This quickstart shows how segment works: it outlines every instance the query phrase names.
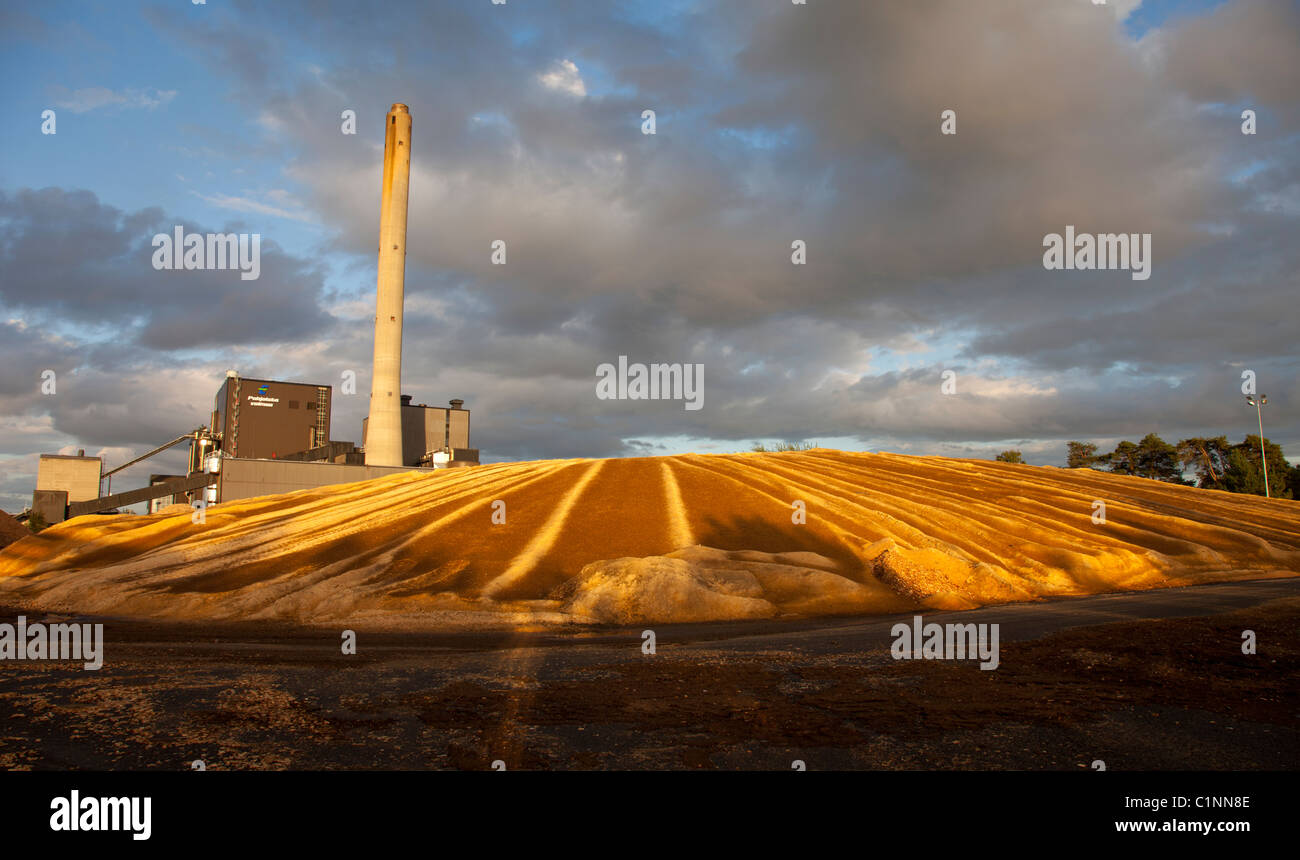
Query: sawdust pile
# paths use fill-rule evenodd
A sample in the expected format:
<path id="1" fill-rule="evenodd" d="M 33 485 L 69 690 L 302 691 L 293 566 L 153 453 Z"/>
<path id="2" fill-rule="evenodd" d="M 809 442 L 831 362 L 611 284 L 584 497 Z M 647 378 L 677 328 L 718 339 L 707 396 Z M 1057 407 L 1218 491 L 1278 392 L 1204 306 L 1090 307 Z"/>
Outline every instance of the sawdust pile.
<path id="1" fill-rule="evenodd" d="M 1300 573 L 1300 503 L 1196 489 L 1091 471 L 818 449 L 810 452 L 528 462 L 431 473 L 404 473 L 370 481 L 244 500 L 210 508 L 200 525 L 185 510 L 145 516 L 83 516 L 0 552 L 0 603 L 38 610 L 179 619 L 259 619 L 411 629 L 580 622 L 627 623 L 718 620 L 951 608 L 1107 591 L 1143 589 Z M 1093 523 L 1094 500 L 1106 502 L 1106 523 Z M 505 504 L 505 523 L 493 523 L 495 501 Z"/>

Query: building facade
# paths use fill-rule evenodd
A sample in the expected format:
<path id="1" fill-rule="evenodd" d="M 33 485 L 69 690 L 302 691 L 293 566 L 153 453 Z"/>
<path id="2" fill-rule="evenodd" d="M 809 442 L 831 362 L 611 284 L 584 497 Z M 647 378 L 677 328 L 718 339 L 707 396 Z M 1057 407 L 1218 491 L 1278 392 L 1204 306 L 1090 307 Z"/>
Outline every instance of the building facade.
<path id="1" fill-rule="evenodd" d="M 101 458 L 72 455 L 41 454 L 39 458 L 36 486 L 37 491 L 63 491 L 67 493 L 67 502 L 75 502 L 91 500 L 99 497 L 102 466 Z"/>
<path id="2" fill-rule="evenodd" d="M 470 410 L 463 408 L 463 400 L 450 400 L 450 407 L 435 407 L 424 404 L 411 404 L 411 395 L 401 395 L 402 463 L 407 466 L 424 465 L 433 462 L 432 455 L 438 452 L 446 453 L 450 458 L 445 465 L 477 465 L 478 451 L 470 447 Z M 368 434 L 368 420 L 363 420 L 363 448 Z"/>
<path id="3" fill-rule="evenodd" d="M 331 386 L 228 376 L 216 394 L 211 426 L 223 456 L 262 459 L 272 459 L 318 447 L 329 442 L 331 405 Z"/>

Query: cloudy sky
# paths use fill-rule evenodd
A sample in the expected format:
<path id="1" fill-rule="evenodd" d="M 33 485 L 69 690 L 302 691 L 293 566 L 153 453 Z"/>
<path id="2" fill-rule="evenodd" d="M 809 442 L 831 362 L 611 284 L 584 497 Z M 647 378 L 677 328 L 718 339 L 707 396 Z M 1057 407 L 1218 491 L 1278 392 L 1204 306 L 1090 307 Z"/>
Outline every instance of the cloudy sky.
<path id="1" fill-rule="evenodd" d="M 466 399 L 484 461 L 747 450 L 756 440 L 805 440 L 848 449 L 984 457 L 1014 446 L 1032 463 L 1063 463 L 1065 441 L 1223 434 L 1240 440 L 1256 422 L 1239 389 L 1248 369 L 1268 396 L 1266 434 L 1300 461 L 1300 390 L 1295 315 L 1300 274 L 1300 5 L 1293 0 L 878 0 L 655 0 L 621 3 L 465 0 L 408 2 L 0 2 L 0 507 L 16 512 L 30 502 L 38 453 L 86 450 L 112 466 L 205 422 L 223 373 L 335 385 L 334 438 L 358 441 L 369 385 L 384 114 L 394 101 L 409 104 L 413 120 L 403 388 L 419 403 Z M 156 271 L 151 264 L 154 234 L 184 230 L 260 233 L 261 277 L 250 282 L 234 271 Z M 703 364 L 704 408 L 691 412 L 679 401 L 607 401 L 595 397 L 595 368 L 624 354 L 632 361 Z M 1121 271 L 1046 271 L 1042 240 L 1069 224 L 1082 233 L 1151 233 L 1153 267 L 1148 281 Z M 182 465 L 179 453 L 133 469 L 116 489 Z M 346 370 L 358 374 L 356 397 L 337 389 Z M 507 265 L 491 265 L 491 244 L 506 242 Z M 56 371 L 56 394 L 41 394 L 42 371 Z M 1242 134 L 1242 111 L 1255 110 L 1257 134 Z M 793 241 L 806 242 L 807 264 L 791 263 Z M 941 133 L 943 111 L 955 111 L 957 134 Z M 656 134 L 643 134 L 644 110 L 656 111 Z M 956 373 L 956 394 L 941 393 L 944 371 Z M 356 135 L 342 133 L 346 110 L 356 112 Z M 45 111 L 54 110 L 56 134 L 41 133 Z"/>

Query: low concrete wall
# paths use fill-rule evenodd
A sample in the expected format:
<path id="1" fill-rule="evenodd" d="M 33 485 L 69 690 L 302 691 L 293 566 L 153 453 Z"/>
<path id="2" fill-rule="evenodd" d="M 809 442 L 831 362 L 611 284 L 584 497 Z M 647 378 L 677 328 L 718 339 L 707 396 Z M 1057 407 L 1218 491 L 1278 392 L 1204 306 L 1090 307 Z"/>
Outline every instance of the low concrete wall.
<path id="1" fill-rule="evenodd" d="M 393 467 L 262 459 L 222 458 L 218 491 L 218 502 L 222 502 L 371 479 L 402 472 L 429 472 L 435 469 L 397 466 Z"/>

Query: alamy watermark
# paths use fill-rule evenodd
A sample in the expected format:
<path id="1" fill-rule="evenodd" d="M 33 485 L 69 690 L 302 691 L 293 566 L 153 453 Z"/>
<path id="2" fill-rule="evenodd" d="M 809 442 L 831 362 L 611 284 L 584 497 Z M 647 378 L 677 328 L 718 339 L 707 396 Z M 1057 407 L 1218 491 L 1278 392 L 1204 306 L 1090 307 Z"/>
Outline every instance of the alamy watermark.
<path id="1" fill-rule="evenodd" d="M 999 664 L 999 624 L 953 624 L 924 623 L 921 615 L 915 615 L 911 625 L 901 621 L 891 628 L 891 635 L 896 638 L 890 650 L 894 660 L 913 659 L 939 659 L 954 660 L 979 659 L 981 670 L 994 670 Z"/>
<path id="2" fill-rule="evenodd" d="M 50 828 L 54 831 L 130 831 L 134 840 L 141 841 L 148 840 L 151 835 L 151 797 L 81 797 L 79 790 L 73 789 L 68 797 L 56 797 L 51 800 L 50 807 L 53 812 L 50 819 Z"/>
<path id="3" fill-rule="evenodd" d="M 685 400 L 684 409 L 692 411 L 701 409 L 703 404 L 703 364 L 657 364 L 628 363 L 627 356 L 618 357 L 618 366 L 605 362 L 596 367 L 596 397 L 602 400 Z"/>
<path id="4" fill-rule="evenodd" d="M 203 270 L 240 269 L 242 280 L 257 280 L 260 275 L 260 234 L 234 233 L 185 233 L 182 226 L 174 227 L 174 234 L 158 233 L 152 238 L 152 246 L 156 249 L 151 259 L 155 270 Z"/>
<path id="5" fill-rule="evenodd" d="M 1045 234 L 1042 246 L 1047 249 L 1043 256 L 1043 267 L 1048 270 L 1061 270 L 1131 269 L 1132 280 L 1147 280 L 1151 273 L 1151 234 L 1076 234 L 1073 225 L 1066 225 L 1064 236 L 1057 233 Z"/>
<path id="6" fill-rule="evenodd" d="M 19 615 L 15 624 L 0 623 L 0 660 L 81 660 L 86 670 L 99 670 L 103 662 L 103 624 L 27 623 L 26 616 Z"/>

